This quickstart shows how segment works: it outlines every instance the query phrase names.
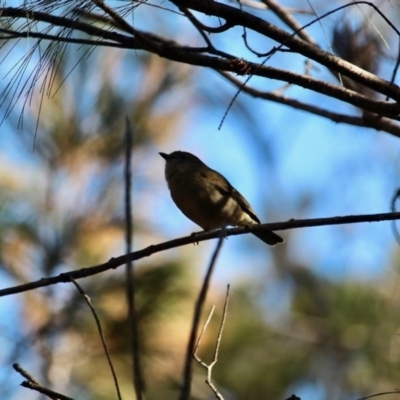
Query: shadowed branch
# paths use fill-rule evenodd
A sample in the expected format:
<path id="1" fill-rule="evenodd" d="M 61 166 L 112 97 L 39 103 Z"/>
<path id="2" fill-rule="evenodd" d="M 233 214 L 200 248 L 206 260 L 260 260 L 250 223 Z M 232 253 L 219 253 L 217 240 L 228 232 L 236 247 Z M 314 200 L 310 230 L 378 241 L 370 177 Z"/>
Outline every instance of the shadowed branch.
<path id="1" fill-rule="evenodd" d="M 108 270 L 115 269 L 127 263 L 129 259 L 133 261 L 146 257 L 159 252 L 189 244 L 193 244 L 193 236 L 191 235 L 185 237 L 176 239 L 156 245 L 152 245 L 144 249 L 125 255 L 110 259 L 108 262 L 96 266 L 65 272 L 53 277 L 45 278 L 25 284 L 7 288 L 0 290 L 0 297 L 23 292 L 60 283 L 69 283 L 71 279 L 80 279 L 98 274 Z M 226 236 L 239 235 L 259 230 L 266 229 L 276 231 L 301 228 L 323 226 L 355 223 L 391 221 L 400 219 L 400 212 L 394 213 L 372 214 L 350 216 L 297 220 L 292 219 L 286 222 L 262 224 L 249 227 L 238 227 L 225 230 Z M 205 231 L 196 233 L 196 243 L 220 237 L 220 230 L 214 231 Z"/>

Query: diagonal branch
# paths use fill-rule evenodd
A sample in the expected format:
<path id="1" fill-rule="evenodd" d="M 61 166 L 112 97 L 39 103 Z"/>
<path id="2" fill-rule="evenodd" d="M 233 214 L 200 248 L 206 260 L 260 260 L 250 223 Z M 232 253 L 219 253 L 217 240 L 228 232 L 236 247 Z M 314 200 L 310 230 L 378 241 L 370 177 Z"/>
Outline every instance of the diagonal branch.
<path id="1" fill-rule="evenodd" d="M 73 270 L 51 277 L 45 278 L 29 283 L 7 288 L 0 290 L 0 297 L 28 291 L 39 288 L 61 283 L 69 283 L 71 279 L 80 279 L 98 274 L 108 270 L 115 269 L 127 263 L 129 259 L 136 260 L 146 257 L 159 252 L 189 244 L 193 244 L 193 236 L 191 235 L 185 237 L 173 240 L 156 245 L 152 245 L 144 249 L 125 255 L 110 259 L 108 262 L 99 265 L 77 270 Z M 238 227 L 225 230 L 226 236 L 239 235 L 253 231 L 266 229 L 275 231 L 311 227 L 354 223 L 371 222 L 391 221 L 400 219 L 400 211 L 394 213 L 372 214 L 348 216 L 299 220 L 292 219 L 286 222 L 261 224 L 248 227 Z M 220 230 L 214 231 L 207 231 L 196 233 L 196 243 L 220 237 Z"/>
<path id="2" fill-rule="evenodd" d="M 331 120 L 337 123 L 344 123 L 356 126 L 370 128 L 380 131 L 384 131 L 400 138 L 400 125 L 394 121 L 384 117 L 370 115 L 365 115 L 361 117 L 342 114 L 332 111 L 310 104 L 272 92 L 267 92 L 261 91 L 248 85 L 243 86 L 243 82 L 226 72 L 220 71 L 216 71 L 220 74 L 243 92 L 248 94 L 255 98 L 259 98 L 290 106 L 292 108 L 308 112 Z"/>
<path id="3" fill-rule="evenodd" d="M 122 400 L 122 399 L 118 382 L 114 367 L 112 363 L 110 354 L 105 339 L 104 333 L 101 324 L 100 320 L 94 307 L 89 296 L 85 292 L 79 284 L 71 277 L 71 282 L 74 284 L 78 291 L 82 296 L 90 309 L 94 318 L 99 334 L 108 363 L 110 368 L 117 394 L 117 399 Z"/>
<path id="4" fill-rule="evenodd" d="M 48 397 L 53 400 L 73 400 L 73 399 L 62 394 L 53 391 L 39 384 L 27 371 L 22 368 L 19 364 L 15 363 L 13 366 L 14 370 L 21 374 L 21 375 L 27 380 L 21 383 L 21 387 L 22 386 L 38 392 Z"/>
<path id="5" fill-rule="evenodd" d="M 303 40 L 281 29 L 258 17 L 237 8 L 211 0 L 170 0 L 179 7 L 187 7 L 202 13 L 219 18 L 223 18 L 229 21 L 235 26 L 240 26 L 254 31 L 262 35 L 270 38 L 298 53 L 313 60 L 370 88 L 388 96 L 396 101 L 400 101 L 400 90 L 398 86 L 378 77 L 373 74 L 323 50 L 318 47 Z M 364 2 L 360 1 L 356 4 L 371 4 L 368 2 Z"/>
<path id="6" fill-rule="evenodd" d="M 275 0 L 260 0 L 273 12 L 289 27 L 294 31 L 298 32 L 298 36 L 304 40 L 312 44 L 316 45 L 315 40 L 304 30 L 300 24 L 287 9 L 283 7 Z"/>
<path id="7" fill-rule="evenodd" d="M 214 49 L 208 46 L 204 47 L 183 46 L 173 41 L 157 35 L 131 28 L 132 37 L 107 29 L 102 29 L 91 24 L 62 16 L 56 16 L 42 12 L 25 10 L 21 8 L 5 7 L 0 9 L 0 18 L 28 19 L 29 21 L 44 22 L 53 27 L 63 28 L 55 36 L 43 37 L 37 39 L 59 40 L 72 43 L 77 40 L 71 37 L 71 32 L 76 31 L 84 32 L 100 41 L 115 42 L 114 47 L 148 51 L 170 60 L 203 67 L 208 67 L 218 71 L 225 71 L 243 75 L 254 75 L 266 78 L 284 81 L 293 84 L 330 96 L 371 112 L 388 116 L 394 116 L 400 114 L 400 105 L 370 98 L 343 87 L 300 74 L 271 67 L 258 63 L 247 62 L 232 55 L 219 51 L 215 54 Z M 174 0 L 173 2 L 181 9 L 186 7 L 201 12 L 223 18 L 233 26 L 239 25 L 273 39 L 289 47 L 292 51 L 296 51 L 371 88 L 396 100 L 400 99 L 400 91 L 397 85 L 392 84 L 329 53 L 272 25 L 265 21 L 241 10 L 209 0 L 192 0 Z M 278 49 L 274 49 L 269 53 L 273 54 Z M 122 24 L 119 19 L 115 24 Z M 124 25 L 125 30 L 129 29 Z"/>

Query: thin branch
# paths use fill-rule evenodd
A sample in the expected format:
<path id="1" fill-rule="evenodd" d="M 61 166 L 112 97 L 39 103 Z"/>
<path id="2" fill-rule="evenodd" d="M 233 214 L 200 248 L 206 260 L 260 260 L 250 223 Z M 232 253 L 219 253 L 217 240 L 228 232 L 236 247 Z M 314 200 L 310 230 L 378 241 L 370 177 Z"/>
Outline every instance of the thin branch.
<path id="1" fill-rule="evenodd" d="M 5 36 L 1 35 L 0 38 L 2 40 L 8 40 L 20 38 L 34 38 L 43 40 L 47 40 L 53 42 L 63 42 L 71 44 L 77 44 L 95 46 L 104 46 L 111 47 L 124 48 L 126 47 L 122 44 L 114 42 L 94 40 L 88 39 L 84 39 L 67 37 L 63 37 L 58 35 L 54 35 L 37 32 L 27 31 L 14 31 L 0 28 L 0 33 L 8 34 L 11 36 Z"/>
<path id="2" fill-rule="evenodd" d="M 0 8 L 0 18 L 27 19 L 31 21 L 47 23 L 53 27 L 57 27 L 84 32 L 91 36 L 96 36 L 100 38 L 112 40 L 121 43 L 132 43 L 133 38 L 120 33 L 100 28 L 84 22 L 61 16 L 52 15 L 44 12 L 36 11 L 30 11 L 22 8 L 8 7 Z"/>
<path id="3" fill-rule="evenodd" d="M 202 337 L 210 321 L 215 308 L 213 305 L 206 322 L 201 332 L 193 355 L 197 362 L 204 367 L 207 371 L 207 377 L 206 382 L 219 400 L 224 400 L 223 396 L 218 390 L 212 381 L 212 370 L 214 366 L 218 360 L 219 349 L 226 320 L 227 312 L 228 308 L 229 294 L 230 285 L 228 284 L 224 303 L 223 314 L 220 327 L 218 331 L 218 334 L 215 348 L 213 361 L 209 364 L 208 364 L 201 360 L 197 353 Z"/>
<path id="4" fill-rule="evenodd" d="M 225 58 L 232 59 L 237 58 L 225 52 L 219 50 L 215 48 L 215 47 L 204 31 L 205 26 L 198 20 L 195 17 L 187 8 L 181 7 L 180 6 L 180 11 L 185 15 L 201 35 L 207 45 L 209 53 L 217 55 L 222 57 Z M 209 27 L 207 30 L 209 31 Z"/>
<path id="5" fill-rule="evenodd" d="M 400 391 L 399 389 L 395 389 L 397 390 L 386 392 L 377 393 L 372 395 L 371 395 L 358 399 L 359 400 L 366 400 L 375 397 L 391 394 L 395 394 L 400 393 Z"/>
<path id="6" fill-rule="evenodd" d="M 92 0 L 93 3 L 107 14 L 115 21 L 116 25 L 121 27 L 121 29 L 134 36 L 136 36 L 136 30 L 128 23 L 116 12 L 103 1 L 101 0 Z"/>
<path id="7" fill-rule="evenodd" d="M 180 238 L 148 247 L 134 252 L 111 259 L 107 262 L 94 266 L 77 270 L 76 269 L 54 276 L 0 290 L 0 297 L 28 291 L 39 288 L 61 283 L 69 283 L 71 279 L 80 279 L 98 274 L 108 270 L 115 269 L 127 263 L 129 259 L 135 261 L 152 255 L 159 252 L 189 244 L 193 244 L 193 234 L 185 237 Z M 292 219 L 286 222 L 271 223 L 226 229 L 225 236 L 239 235 L 259 230 L 266 229 L 276 231 L 312 227 L 356 223 L 390 221 L 400 219 L 400 212 L 392 213 L 358 215 L 324 218 L 297 220 Z M 213 231 L 203 231 L 196 234 L 196 243 L 212 239 L 220 238 L 220 229 Z"/>
<path id="8" fill-rule="evenodd" d="M 32 377 L 29 373 L 22 368 L 19 364 L 15 363 L 13 366 L 14 370 L 21 374 L 27 380 L 21 383 L 21 386 L 34 390 L 45 395 L 53 400 L 73 400 L 73 399 L 64 395 L 51 390 L 41 385 L 34 379 Z"/>
<path id="9" fill-rule="evenodd" d="M 204 40 L 209 48 L 213 51 L 214 47 L 207 35 L 205 34 L 204 30 L 204 26 L 201 22 L 197 20 L 193 14 L 186 8 L 182 7 L 179 7 L 180 11 L 185 15 L 197 30 Z"/>
<path id="10" fill-rule="evenodd" d="M 291 12 L 287 9 L 281 6 L 277 1 L 273 0 L 260 0 L 273 12 L 290 28 L 297 33 L 299 37 L 308 42 L 312 44 L 316 45 L 315 40 L 305 31 L 297 20 L 293 16 Z"/>
<path id="11" fill-rule="evenodd" d="M 211 278 L 217 258 L 222 247 L 224 236 L 224 230 L 219 231 L 219 240 L 213 254 L 208 268 L 197 300 L 195 306 L 191 330 L 186 352 L 183 374 L 183 379 L 182 388 L 179 399 L 182 400 L 189 400 L 190 396 L 192 376 L 192 371 L 193 367 L 192 362 L 196 341 L 197 332 L 200 320 L 201 313 L 203 308 Z"/>
<path id="12" fill-rule="evenodd" d="M 359 108 L 382 115 L 386 115 L 391 117 L 399 115 L 400 107 L 398 103 L 388 102 L 381 100 L 376 100 L 358 93 L 352 90 L 311 77 L 289 71 L 266 66 L 260 66 L 255 63 L 249 63 L 243 60 L 236 60 L 230 61 L 214 58 L 211 67 L 218 72 L 223 70 L 235 73 L 239 75 L 250 75 L 248 79 L 242 83 L 241 90 L 247 85 L 247 81 L 253 76 L 258 76 L 283 81 L 303 87 L 325 95 L 331 97 L 335 98 L 353 105 Z M 205 56 L 193 55 L 198 61 Z M 221 68 L 222 64 L 228 64 L 225 68 Z"/>
<path id="13" fill-rule="evenodd" d="M 14 363 L 13 365 L 13 369 L 22 375 L 24 378 L 33 383 L 38 384 L 38 382 L 24 369 L 18 363 Z"/>
<path id="14" fill-rule="evenodd" d="M 390 81 L 392 83 L 394 83 L 396 77 L 400 64 L 400 37 L 398 37 L 399 42 L 398 44 L 398 48 L 396 62 L 392 72 L 392 75 Z M 385 98 L 388 99 L 388 96 Z"/>
<path id="15" fill-rule="evenodd" d="M 214 304 L 211 308 L 205 323 L 201 331 L 196 344 L 194 351 L 194 357 L 202 366 L 206 366 L 206 364 L 200 359 L 198 359 L 197 352 L 202 340 L 204 334 L 210 322 L 212 317 L 215 310 L 215 306 Z"/>
<path id="16" fill-rule="evenodd" d="M 139 334 L 138 317 L 136 307 L 136 283 L 134 271 L 134 266 L 131 258 L 128 258 L 126 269 L 126 295 L 128 307 L 128 319 L 130 326 L 130 337 L 132 357 L 133 377 L 134 388 L 137 400 L 142 400 L 145 387 L 141 364 Z M 130 120 L 126 117 L 125 142 L 125 169 L 124 173 L 125 179 L 125 211 L 126 233 L 126 253 L 131 255 L 132 243 L 132 215 L 131 204 L 132 176 L 131 169 L 132 147 L 133 142 L 132 135 L 132 130 Z"/>
<path id="17" fill-rule="evenodd" d="M 215 365 L 218 360 L 219 350 L 221 342 L 223 332 L 227 316 L 228 307 L 229 301 L 230 288 L 230 284 L 228 284 L 224 303 L 223 312 L 221 323 L 218 333 L 217 340 L 215 348 L 213 361 L 210 365 L 211 367 Z M 210 380 L 211 378 L 211 372 L 210 374 Z"/>
<path id="18" fill-rule="evenodd" d="M 89 307 L 95 320 L 96 324 L 102 344 L 106 355 L 107 361 L 109 365 L 116 389 L 118 400 L 123 400 L 122 399 L 118 382 L 114 367 L 112 363 L 111 359 L 105 339 L 103 331 L 100 320 L 96 312 L 89 296 L 85 292 L 79 284 L 71 277 L 71 281 L 75 286 L 79 292 L 82 296 Z"/>
<path id="19" fill-rule="evenodd" d="M 292 108 L 308 112 L 331 120 L 337 123 L 346 123 L 346 124 L 374 129 L 378 131 L 384 131 L 400 138 L 400 125 L 389 119 L 384 117 L 372 117 L 362 116 L 362 117 L 347 115 L 338 113 L 310 104 L 305 103 L 298 100 L 281 95 L 274 92 L 265 92 L 252 87 L 248 85 L 243 86 L 243 82 L 226 72 L 220 71 L 215 71 L 228 80 L 238 88 L 255 98 L 259 98 L 290 106 Z"/>

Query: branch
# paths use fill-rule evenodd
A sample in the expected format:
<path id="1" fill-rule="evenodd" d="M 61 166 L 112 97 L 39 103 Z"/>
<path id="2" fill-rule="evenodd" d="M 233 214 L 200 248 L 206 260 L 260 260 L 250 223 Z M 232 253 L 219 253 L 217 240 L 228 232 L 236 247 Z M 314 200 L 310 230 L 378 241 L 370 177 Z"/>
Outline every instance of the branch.
<path id="1" fill-rule="evenodd" d="M 27 19 L 32 25 L 32 21 L 37 22 L 44 22 L 54 27 L 59 27 L 68 28 L 63 32 L 68 38 L 69 34 L 68 29 L 73 30 L 84 32 L 91 36 L 96 36 L 100 38 L 107 39 L 120 43 L 132 42 L 134 38 L 112 31 L 99 28 L 91 24 L 65 17 L 52 15 L 48 13 L 36 11 L 32 11 L 21 8 L 9 7 L 0 7 L 0 18 Z"/>
<path id="2" fill-rule="evenodd" d="M 292 108 L 308 112 L 331 120 L 337 123 L 345 123 L 351 125 L 375 129 L 378 131 L 384 131 L 400 138 L 400 125 L 388 118 L 382 117 L 369 116 L 365 115 L 361 117 L 342 114 L 332 111 L 310 104 L 272 92 L 265 92 L 244 84 L 244 83 L 227 72 L 217 71 L 217 72 L 229 81 L 243 92 L 248 94 L 255 98 L 259 98 L 290 106 Z"/>
<path id="3" fill-rule="evenodd" d="M 119 386 L 118 381 L 113 364 L 112 363 L 111 359 L 105 339 L 105 338 L 99 317 L 98 316 L 89 296 L 85 293 L 81 286 L 71 277 L 71 282 L 74 284 L 78 291 L 82 296 L 89 307 L 91 311 L 95 321 L 103 347 L 111 372 L 116 389 L 118 400 L 122 400 Z"/>
<path id="4" fill-rule="evenodd" d="M 197 353 L 199 347 L 204 333 L 210 321 L 214 311 L 215 307 L 214 305 L 211 309 L 209 315 L 203 328 L 198 339 L 194 353 L 194 357 L 199 364 L 204 367 L 207 371 L 207 377 L 206 382 L 214 393 L 217 398 L 221 400 L 224 400 L 223 397 L 216 387 L 212 381 L 212 370 L 214 366 L 218 360 L 219 349 L 226 320 L 227 312 L 228 308 L 229 294 L 230 285 L 228 283 L 225 299 L 221 324 L 219 329 L 215 348 L 213 361 L 209 364 L 208 364 L 201 360 Z"/>
<path id="5" fill-rule="evenodd" d="M 108 262 L 94 266 L 77 270 L 73 270 L 51 277 L 45 278 L 29 283 L 7 288 L 0 290 L 0 297 L 28 291 L 39 288 L 61 283 L 69 283 L 71 279 L 80 279 L 98 274 L 108 270 L 115 269 L 127 263 L 130 258 L 133 261 L 147 257 L 159 252 L 189 244 L 193 244 L 193 235 L 188 236 L 176 239 L 156 245 L 152 245 L 144 249 L 114 258 L 111 258 Z M 249 227 L 238 227 L 225 230 L 226 236 L 239 235 L 265 229 L 276 231 L 309 227 L 369 222 L 391 221 L 400 219 L 400 212 L 389 213 L 358 215 L 337 217 L 297 220 L 292 219 L 286 222 L 272 223 L 253 225 Z M 214 231 L 203 231 L 196 234 L 196 243 L 220 237 L 220 230 Z"/>
<path id="6" fill-rule="evenodd" d="M 400 105 L 383 101 L 372 99 L 348 89 L 338 86 L 307 76 L 273 68 L 257 63 L 251 63 L 240 59 L 234 56 L 218 51 L 218 56 L 212 55 L 213 50 L 208 47 L 199 47 L 183 46 L 154 34 L 131 28 L 130 32 L 136 36 L 132 37 L 116 32 L 98 28 L 90 24 L 64 17 L 55 16 L 40 12 L 29 11 L 17 8 L 0 8 L 0 17 L 20 18 L 45 22 L 54 27 L 62 27 L 61 33 L 66 36 L 59 40 L 67 42 L 72 30 L 84 32 L 101 40 L 114 41 L 116 46 L 131 49 L 148 51 L 170 60 L 198 66 L 207 67 L 220 71 L 227 71 L 239 74 L 255 75 L 287 82 L 339 99 L 360 108 L 382 115 L 394 116 L 400 114 Z M 195 0 L 188 2 L 188 0 L 173 0 L 177 6 L 192 9 L 224 19 L 233 26 L 239 25 L 255 31 L 276 40 L 295 51 L 317 61 L 331 69 L 341 73 L 366 86 L 396 100 L 400 99 L 400 91 L 397 85 L 392 84 L 337 57 L 320 49 L 316 46 L 308 43 L 270 24 L 263 20 L 241 10 L 212 1 Z M 278 50 L 273 48 L 270 55 Z"/>
<path id="7" fill-rule="evenodd" d="M 289 27 L 294 31 L 297 32 L 298 36 L 304 40 L 312 44 L 316 45 L 316 43 L 312 37 L 305 31 L 297 20 L 293 16 L 290 11 L 280 5 L 277 1 L 273 0 L 260 0 L 273 12 Z"/>
<path id="8" fill-rule="evenodd" d="M 219 239 L 208 268 L 197 300 L 195 306 L 189 341 L 187 346 L 183 376 L 183 384 L 179 399 L 182 400 L 190 400 L 190 395 L 192 376 L 192 358 L 195 351 L 195 347 L 197 332 L 200 320 L 201 313 L 203 308 L 212 274 L 215 264 L 223 243 L 224 237 L 224 230 L 219 230 Z"/>
<path id="9" fill-rule="evenodd" d="M 135 394 L 137 400 L 142 400 L 145 387 L 141 365 L 138 318 L 136 307 L 136 278 L 134 272 L 134 265 L 130 257 L 126 265 L 126 294 L 128 309 L 128 320 L 130 323 L 130 336 L 133 372 L 133 379 Z M 131 204 L 132 176 L 131 168 L 132 148 L 133 137 L 130 120 L 126 117 L 125 142 L 125 168 L 124 172 L 125 188 L 125 211 L 126 233 L 126 250 L 127 254 L 131 254 L 132 242 L 132 213 Z"/>
<path id="10" fill-rule="evenodd" d="M 368 111 L 382 115 L 395 116 L 400 113 L 400 104 L 386 101 L 373 99 L 346 88 L 329 83 L 309 76 L 254 63 L 239 59 L 226 59 L 193 52 L 188 53 L 186 48 L 178 46 L 165 46 L 161 45 L 154 52 L 160 56 L 171 60 L 199 66 L 208 67 L 218 71 L 227 71 L 242 75 L 258 76 L 290 83 L 328 96 L 333 97 Z M 400 99 L 400 89 L 398 94 Z"/>
<path id="11" fill-rule="evenodd" d="M 373 74 L 323 50 L 318 47 L 303 40 L 273 25 L 262 19 L 244 11 L 225 4 L 219 3 L 213 0 L 170 0 L 178 6 L 186 7 L 216 18 L 223 18 L 231 23 L 235 26 L 241 26 L 268 37 L 289 48 L 293 51 L 303 55 L 316 61 L 330 69 L 349 77 L 355 81 L 381 93 L 385 94 L 396 101 L 400 101 L 400 89 L 398 86 L 378 77 Z M 358 0 L 357 4 L 366 4 L 371 5 L 371 3 Z"/>
<path id="12" fill-rule="evenodd" d="M 18 364 L 16 362 L 13 366 L 14 370 L 21 374 L 27 380 L 21 383 L 21 386 L 34 390 L 45 395 L 53 400 L 74 400 L 71 398 L 66 396 L 59 393 L 53 391 L 41 385 L 26 371 Z"/>
<path id="13" fill-rule="evenodd" d="M 400 393 L 400 391 L 399 389 L 395 389 L 395 390 L 387 392 L 376 393 L 376 394 L 371 395 L 358 399 L 359 400 L 366 400 L 375 397 L 391 394 L 396 394 Z"/>

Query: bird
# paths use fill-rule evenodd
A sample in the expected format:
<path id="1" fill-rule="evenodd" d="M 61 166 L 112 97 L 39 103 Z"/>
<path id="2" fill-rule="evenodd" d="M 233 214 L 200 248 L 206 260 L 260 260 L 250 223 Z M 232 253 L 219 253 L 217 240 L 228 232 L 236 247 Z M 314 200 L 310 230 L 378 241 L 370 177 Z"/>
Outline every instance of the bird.
<path id="1" fill-rule="evenodd" d="M 261 223 L 259 219 L 249 203 L 229 182 L 222 174 L 210 168 L 196 156 L 188 152 L 182 151 L 175 151 L 169 154 L 159 152 L 160 156 L 165 159 L 165 176 L 172 199 L 178 208 L 185 216 L 205 230 L 223 229 L 227 226 L 250 226 Z M 267 244 L 272 246 L 284 242 L 282 237 L 270 230 L 250 232 Z"/>

